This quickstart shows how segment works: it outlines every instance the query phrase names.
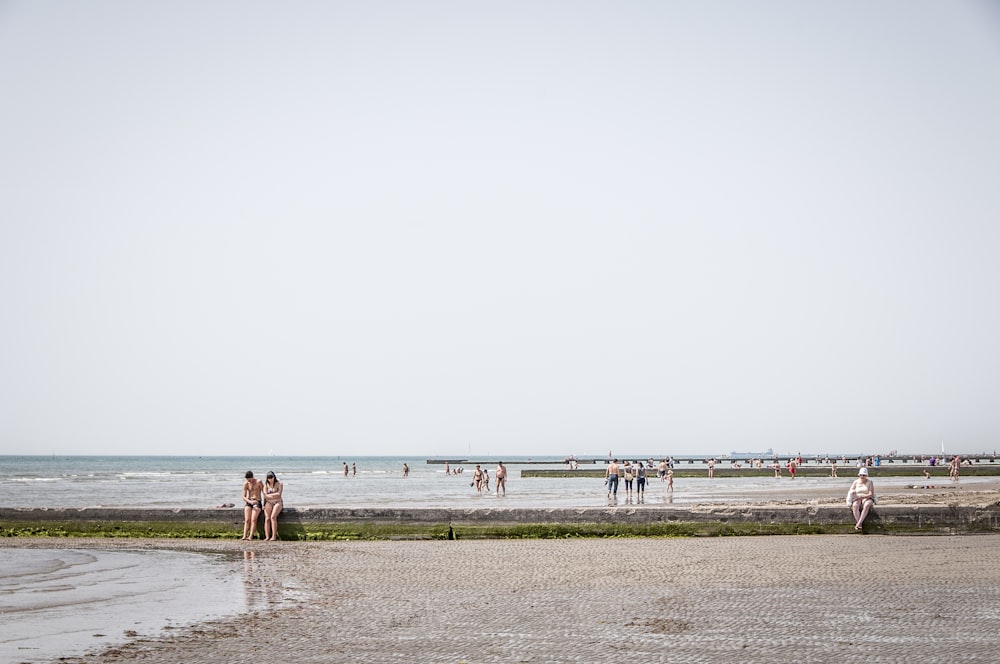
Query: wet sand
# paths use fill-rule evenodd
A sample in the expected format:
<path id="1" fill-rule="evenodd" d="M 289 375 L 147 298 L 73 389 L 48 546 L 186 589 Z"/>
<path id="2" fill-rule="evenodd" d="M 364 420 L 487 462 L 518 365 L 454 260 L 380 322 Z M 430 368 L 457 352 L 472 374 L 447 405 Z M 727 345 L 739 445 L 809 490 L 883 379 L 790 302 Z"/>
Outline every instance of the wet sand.
<path id="1" fill-rule="evenodd" d="M 247 607 L 246 599 L 232 589 L 243 584 L 233 556 L 147 548 L 141 551 L 95 546 L 90 541 L 76 547 L 71 540 L 58 540 L 48 546 L 0 547 L 0 615 L 3 627 L 0 631 L 0 662 L 47 661 L 59 656 L 103 649 L 121 642 L 125 634 L 152 636 L 204 620 L 241 614 Z"/>
<path id="2" fill-rule="evenodd" d="M 209 542 L 189 540 L 4 540 L 0 547 L 69 547 L 98 550 L 207 551 L 230 553 L 254 562 L 245 566 L 245 584 L 258 592 L 250 614 L 176 631 L 162 638 L 136 637 L 100 654 L 60 660 L 67 662 L 239 662 L 271 658 L 299 662 L 595 662 L 610 661 L 707 662 L 889 662 L 940 661 L 993 662 L 1000 643 L 1000 534 L 953 537 L 901 537 L 842 535 L 667 539 L 508 540 L 371 542 Z"/>

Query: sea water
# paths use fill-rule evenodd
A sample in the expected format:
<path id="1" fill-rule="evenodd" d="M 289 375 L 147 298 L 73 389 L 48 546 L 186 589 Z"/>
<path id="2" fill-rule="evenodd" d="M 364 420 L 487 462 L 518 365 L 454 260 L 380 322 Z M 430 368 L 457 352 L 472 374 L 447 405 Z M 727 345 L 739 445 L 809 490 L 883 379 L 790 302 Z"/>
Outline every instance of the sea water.
<path id="1" fill-rule="evenodd" d="M 254 609 L 256 576 L 254 568 L 240 560 L 187 552 L 17 548 L 0 548 L 0 612 L 3 628 L 0 632 L 0 662 L 36 662 L 101 650 L 132 638 L 158 636 L 165 630 Z"/>
<path id="2" fill-rule="evenodd" d="M 607 505 L 603 478 L 524 478 L 520 472 L 530 469 L 567 469 L 562 457 L 514 457 L 479 459 L 490 474 L 490 494 L 479 495 L 471 485 L 475 463 L 450 463 L 449 470 L 463 469 L 461 474 L 446 473 L 444 464 L 428 462 L 427 456 L 288 457 L 188 456 L 0 456 L 0 472 L 10 487 L 5 502 L 7 507 L 48 508 L 119 507 L 167 508 L 210 508 L 231 504 L 240 506 L 245 471 L 252 470 L 261 479 L 272 470 L 283 484 L 285 507 L 530 507 L 586 507 Z M 741 478 L 678 478 L 671 493 L 656 477 L 655 468 L 648 474 L 646 504 L 762 501 L 772 499 L 783 491 L 847 487 L 855 474 L 852 468 L 841 467 L 841 478 L 807 477 L 775 479 L 770 471 Z M 501 459 L 508 468 L 507 497 L 495 497 L 495 469 Z M 878 478 L 880 488 L 913 483 L 913 477 Z M 684 464 L 680 467 L 704 469 L 703 464 Z M 604 470 L 604 464 L 579 466 Z M 623 482 L 619 487 L 619 497 L 625 496 Z M 403 474 L 404 464 L 409 467 L 408 477 Z"/>

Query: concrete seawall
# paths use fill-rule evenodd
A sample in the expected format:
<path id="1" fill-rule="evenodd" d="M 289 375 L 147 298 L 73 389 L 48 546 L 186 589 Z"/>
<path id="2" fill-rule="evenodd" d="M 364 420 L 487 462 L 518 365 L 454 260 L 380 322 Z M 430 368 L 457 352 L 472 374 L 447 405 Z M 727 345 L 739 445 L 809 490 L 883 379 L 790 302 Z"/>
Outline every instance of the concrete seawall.
<path id="1" fill-rule="evenodd" d="M 686 507 L 660 506 L 630 506 L 599 508 L 506 509 L 375 508 L 286 508 L 279 519 L 282 539 L 323 539 L 322 533 L 373 528 L 371 536 L 381 538 L 405 536 L 452 537 L 458 535 L 477 537 L 530 536 L 533 527 L 558 525 L 562 534 L 604 535 L 683 534 L 763 534 L 797 532 L 853 532 L 853 521 L 849 509 L 840 505 L 705 505 Z M 92 508 L 76 509 L 0 508 L 0 528 L 6 537 L 32 533 L 25 528 L 41 530 L 38 534 L 99 534 L 133 536 L 220 537 L 243 528 L 243 509 L 182 509 Z M 948 534 L 1000 531 L 1000 505 L 970 506 L 931 504 L 876 507 L 866 523 L 865 532 Z M 535 536 L 560 536 L 552 530 L 543 528 Z"/>

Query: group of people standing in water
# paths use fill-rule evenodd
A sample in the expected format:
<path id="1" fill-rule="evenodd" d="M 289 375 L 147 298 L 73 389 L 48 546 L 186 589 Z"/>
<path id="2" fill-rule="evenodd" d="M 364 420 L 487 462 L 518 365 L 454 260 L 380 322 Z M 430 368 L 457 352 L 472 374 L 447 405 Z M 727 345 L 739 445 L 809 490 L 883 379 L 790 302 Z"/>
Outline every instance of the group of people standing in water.
<path id="1" fill-rule="evenodd" d="M 487 469 L 482 468 L 480 464 L 476 464 L 473 476 L 473 482 L 469 485 L 475 487 L 479 495 L 482 495 L 484 491 L 489 494 L 490 489 L 489 485 L 490 477 Z M 503 462 L 504 461 L 500 461 L 495 472 L 496 486 L 496 496 L 506 495 L 506 487 L 507 469 Z"/>
<path id="2" fill-rule="evenodd" d="M 639 460 L 634 465 L 628 460 L 624 461 L 624 465 L 620 467 L 618 459 L 613 459 L 606 469 L 605 478 L 605 484 L 608 491 L 608 497 L 617 500 L 617 494 L 619 482 L 619 476 L 623 477 L 627 504 L 632 503 L 633 481 L 635 485 L 635 500 L 636 504 L 644 503 L 644 494 L 647 478 L 647 467 Z M 671 470 L 669 490 L 673 489 L 673 478 Z M 661 479 L 666 476 L 662 474 Z"/>
<path id="3" fill-rule="evenodd" d="M 283 507 L 282 493 L 283 485 L 277 478 L 273 471 L 268 472 L 265 482 L 255 478 L 253 472 L 248 470 L 245 475 L 242 498 L 245 504 L 244 513 L 244 526 L 242 540 L 253 540 L 257 530 L 257 521 L 263 511 L 264 517 L 264 541 L 276 541 L 278 534 L 277 518 Z"/>

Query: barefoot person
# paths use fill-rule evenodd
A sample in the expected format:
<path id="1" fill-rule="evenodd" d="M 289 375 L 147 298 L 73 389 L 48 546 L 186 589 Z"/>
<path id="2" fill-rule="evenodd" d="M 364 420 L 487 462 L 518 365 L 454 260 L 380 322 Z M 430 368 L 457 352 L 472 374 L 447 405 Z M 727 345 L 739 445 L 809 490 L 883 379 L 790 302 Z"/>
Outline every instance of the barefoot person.
<path id="1" fill-rule="evenodd" d="M 475 467 L 473 478 L 473 484 L 476 489 L 478 494 L 482 496 L 483 486 L 483 472 L 480 465 L 478 463 Z"/>
<path id="2" fill-rule="evenodd" d="M 625 460 L 622 468 L 623 474 L 624 484 L 626 495 L 626 504 L 630 504 L 632 501 L 632 493 L 634 476 L 632 466 L 630 460 Z"/>
<path id="3" fill-rule="evenodd" d="M 242 498 L 245 504 L 245 517 L 243 535 L 242 540 L 252 540 L 256 531 L 257 521 L 261 512 L 261 504 L 262 482 L 254 478 L 253 472 L 248 470 L 245 475 L 245 481 L 243 485 L 243 493 Z"/>
<path id="4" fill-rule="evenodd" d="M 871 508 L 876 502 L 875 490 L 873 483 L 869 478 L 867 468 L 863 467 L 858 470 L 858 477 L 852 484 L 848 494 L 847 500 L 856 521 L 855 529 L 860 532 L 864 522 L 868 515 Z"/>
<path id="5" fill-rule="evenodd" d="M 647 470 L 642 461 L 640 461 L 636 470 L 636 502 L 640 504 L 644 502 L 644 492 L 647 476 Z"/>
<path id="6" fill-rule="evenodd" d="M 268 471 L 264 485 L 264 504 L 263 508 L 265 519 L 265 539 L 268 541 L 277 541 L 277 518 L 283 508 L 283 502 L 282 497 L 283 489 L 283 485 L 276 477 L 273 471 Z"/>
<path id="7" fill-rule="evenodd" d="M 496 486 L 496 495 L 498 496 L 502 493 L 505 497 L 506 489 L 506 485 L 507 469 L 501 460 L 499 462 L 495 472 Z"/>
<path id="8" fill-rule="evenodd" d="M 619 465 L 617 459 L 613 459 L 606 469 L 606 483 L 608 490 L 608 498 L 617 498 L 617 493 L 619 477 Z"/>

